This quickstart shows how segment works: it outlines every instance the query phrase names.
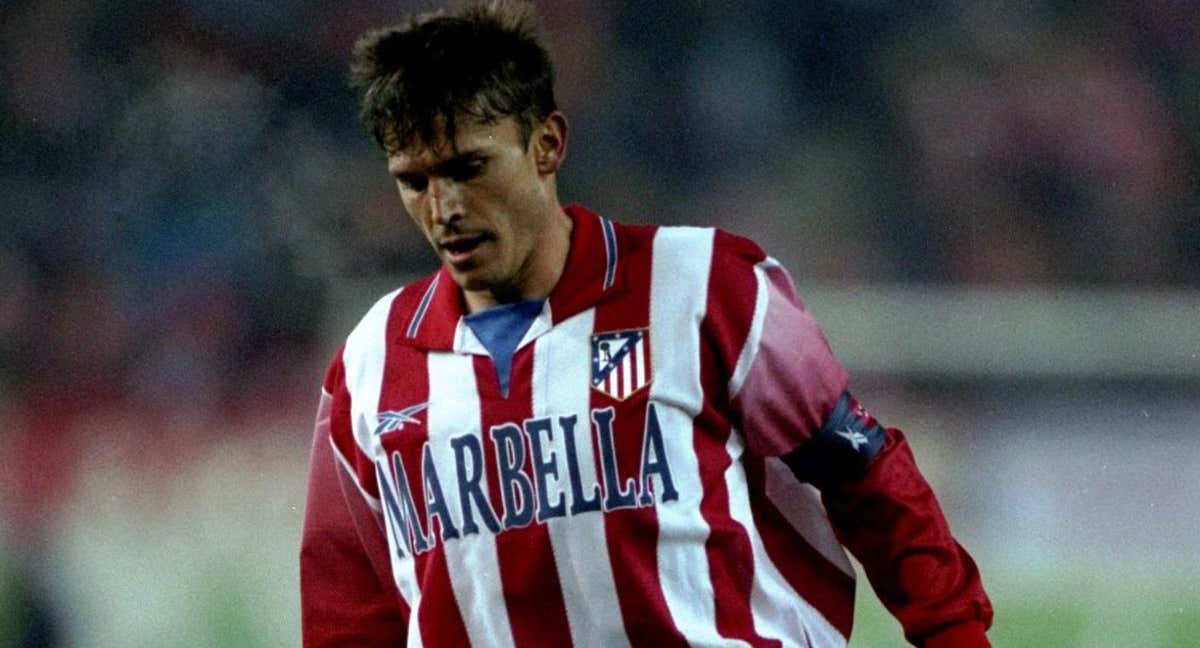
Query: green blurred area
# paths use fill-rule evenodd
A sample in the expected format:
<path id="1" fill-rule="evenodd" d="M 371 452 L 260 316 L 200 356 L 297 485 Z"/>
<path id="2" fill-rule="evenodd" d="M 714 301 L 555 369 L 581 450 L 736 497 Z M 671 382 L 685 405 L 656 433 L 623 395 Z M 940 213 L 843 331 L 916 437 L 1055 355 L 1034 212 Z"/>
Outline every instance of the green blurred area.
<path id="1" fill-rule="evenodd" d="M 1081 575 L 1015 580 L 1005 577 L 1002 565 L 986 564 L 988 588 L 998 613 L 989 636 L 996 647 L 1021 647 L 1102 648 L 1106 647 L 1181 648 L 1195 645 L 1200 633 L 1200 601 L 1195 580 L 1159 580 L 1139 589 L 1136 598 L 1119 586 L 1099 587 L 1097 580 Z M 262 608 L 254 604 L 263 595 L 246 578 L 262 566 L 232 559 L 227 564 L 194 576 L 193 606 L 186 612 L 193 621 L 158 635 L 146 633 L 146 628 L 128 627 L 123 639 L 93 643 L 69 643 L 65 645 L 113 646 L 150 645 L 163 647 L 220 646 L 227 648 L 268 648 L 299 645 L 297 611 L 294 607 Z M 855 627 L 850 647 L 905 646 L 900 628 L 863 581 L 858 591 Z M 6 569 L 0 582 L 0 646 L 21 646 L 16 641 L 28 620 L 29 607 L 26 593 Z"/>
<path id="2" fill-rule="evenodd" d="M 910 385 L 871 388 L 874 414 L 904 428 L 956 534 L 978 563 L 997 615 L 990 635 L 995 646 L 1127 647 L 1187 647 L 1200 637 L 1200 565 L 1196 563 L 1199 486 L 1190 478 L 1200 464 L 1200 442 L 1178 428 L 1178 421 L 1196 420 L 1196 403 L 1171 390 L 1003 389 L 993 385 L 980 394 L 941 387 L 917 389 Z M 119 470 L 124 453 L 106 443 L 85 449 L 80 485 L 39 552 L 18 555 L 0 533 L 0 646 L 21 646 L 17 638 L 30 627 L 32 602 L 43 603 L 65 645 L 95 647 L 156 646 L 274 647 L 299 645 L 298 550 L 303 513 L 308 442 L 307 423 L 299 414 L 291 420 L 259 421 L 228 429 L 229 439 L 199 450 L 167 472 L 137 474 Z M 860 578 L 852 646 L 905 646 L 898 624 L 882 609 L 866 581 Z M 1137 426 L 1138 437 L 1124 433 Z"/>
<path id="3" fill-rule="evenodd" d="M 1048 575 L 1041 579 L 1011 580 L 1004 577 L 1001 565 L 992 565 L 984 580 L 997 612 L 989 637 L 996 647 L 1122 648 L 1136 646 L 1140 648 L 1186 648 L 1195 645 L 1200 633 L 1200 599 L 1196 598 L 1196 581 L 1166 580 L 1154 582 L 1133 597 L 1119 587 L 1110 590 L 1098 588 L 1096 579 L 1078 575 L 1071 577 Z M 850 646 L 874 647 L 904 646 L 899 625 L 886 611 L 867 587 L 857 595 L 856 623 Z"/>

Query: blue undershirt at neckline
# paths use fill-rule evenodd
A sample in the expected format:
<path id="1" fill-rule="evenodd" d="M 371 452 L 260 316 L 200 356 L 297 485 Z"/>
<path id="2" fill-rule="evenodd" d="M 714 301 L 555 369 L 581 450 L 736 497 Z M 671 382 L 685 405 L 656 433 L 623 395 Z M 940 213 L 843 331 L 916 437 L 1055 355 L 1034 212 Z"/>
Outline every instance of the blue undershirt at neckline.
<path id="1" fill-rule="evenodd" d="M 513 357 L 518 345 L 543 309 L 545 298 L 525 301 L 498 305 L 485 310 L 469 314 L 464 317 L 466 323 L 488 352 L 494 364 L 501 393 L 507 397 Z"/>

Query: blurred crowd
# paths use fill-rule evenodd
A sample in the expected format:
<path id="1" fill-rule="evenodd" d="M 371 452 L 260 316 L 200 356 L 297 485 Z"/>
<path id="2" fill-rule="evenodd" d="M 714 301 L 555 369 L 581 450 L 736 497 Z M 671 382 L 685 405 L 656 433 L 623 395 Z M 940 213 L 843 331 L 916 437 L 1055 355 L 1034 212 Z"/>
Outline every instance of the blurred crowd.
<path id="1" fill-rule="evenodd" d="M 717 225 L 755 237 L 802 281 L 1195 287 L 1200 274 L 1200 11 L 1188 0 L 996 3 L 751 0 L 744 2 L 558 0 L 541 3 L 559 78 L 559 99 L 573 125 L 561 195 L 623 221 Z M 45 459 L 47 439 L 110 407 L 136 412 L 145 431 L 219 433 L 221 421 L 261 406 L 309 408 L 324 357 L 345 331 L 325 330 L 333 297 L 353 285 L 397 282 L 430 269 L 436 260 L 401 211 L 378 152 L 357 123 L 355 97 L 346 84 L 347 55 L 357 34 L 429 6 L 427 2 L 184 0 L 178 2 L 57 0 L 0 4 L 0 419 L 10 421 L 7 453 Z"/>
<path id="2" fill-rule="evenodd" d="M 851 285 L 884 282 L 1015 286 L 1198 287 L 1200 272 L 1200 8 L 1188 0 L 992 3 L 951 0 L 885 3 L 854 1 L 547 0 L 541 4 L 571 133 L 560 195 L 622 221 L 718 225 L 757 239 L 804 281 Z M 0 532 L 25 558 L 38 557 L 47 510 L 63 500 L 82 438 L 117 437 L 143 454 L 124 467 L 178 461 L 182 452 L 258 415 L 309 418 L 323 362 L 346 330 L 331 330 L 341 296 L 359 286 L 393 285 L 431 269 L 436 260 L 402 211 L 377 150 L 358 124 L 346 73 L 349 49 L 360 32 L 433 5 L 429 2 L 208 0 L 12 1 L 0 3 L 0 422 Z M 49 636 L 33 613 L 26 637 Z"/>

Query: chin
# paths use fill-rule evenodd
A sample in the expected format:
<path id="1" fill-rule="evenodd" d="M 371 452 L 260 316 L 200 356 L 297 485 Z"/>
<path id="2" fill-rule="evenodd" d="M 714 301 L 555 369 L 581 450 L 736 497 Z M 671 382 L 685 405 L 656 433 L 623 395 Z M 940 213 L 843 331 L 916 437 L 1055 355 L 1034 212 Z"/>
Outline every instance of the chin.
<path id="1" fill-rule="evenodd" d="M 459 270 L 449 266 L 449 271 L 456 284 L 463 290 L 474 291 L 481 291 L 490 289 L 494 284 L 489 278 L 483 275 L 478 269 Z"/>

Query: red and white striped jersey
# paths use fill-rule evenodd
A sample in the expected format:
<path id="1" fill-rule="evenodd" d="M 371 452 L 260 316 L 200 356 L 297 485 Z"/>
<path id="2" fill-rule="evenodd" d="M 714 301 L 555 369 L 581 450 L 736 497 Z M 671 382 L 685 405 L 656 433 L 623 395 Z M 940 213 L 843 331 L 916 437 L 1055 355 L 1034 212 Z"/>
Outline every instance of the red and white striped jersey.
<path id="1" fill-rule="evenodd" d="M 458 289 L 444 270 L 381 298 L 353 331 L 327 371 L 314 443 L 301 565 L 305 645 L 385 645 L 434 646 L 844 646 L 851 631 L 855 577 L 841 544 L 856 550 L 853 534 L 839 538 L 817 490 L 798 481 L 779 457 L 804 445 L 821 427 L 848 383 L 816 323 L 796 297 L 785 271 L 751 242 L 714 229 L 622 226 L 575 207 L 569 208 L 575 226 L 564 274 L 514 353 L 508 392 L 501 391 L 489 353 L 465 324 Z M 877 460 L 900 466 L 901 508 L 917 511 L 906 527 L 883 536 L 921 541 L 952 573 L 905 590 L 898 565 L 864 563 L 882 579 L 910 639 L 966 622 L 984 624 L 991 617 L 974 566 L 951 537 L 927 487 L 913 495 L 913 476 L 924 486 L 897 431 L 889 431 L 889 447 Z M 876 551 L 878 530 L 864 528 L 863 552 Z"/>

